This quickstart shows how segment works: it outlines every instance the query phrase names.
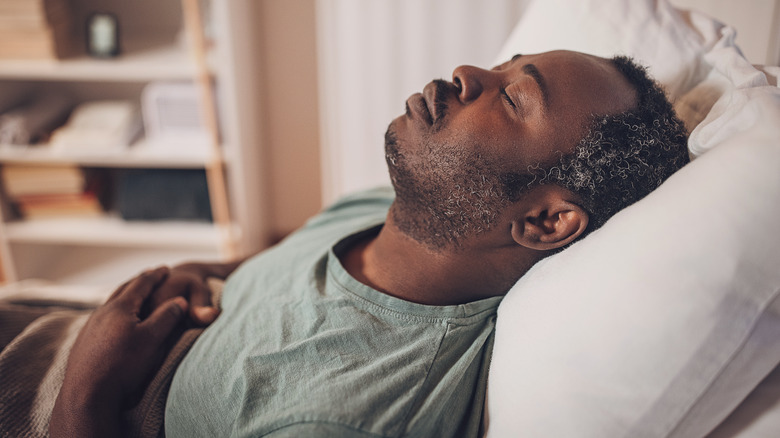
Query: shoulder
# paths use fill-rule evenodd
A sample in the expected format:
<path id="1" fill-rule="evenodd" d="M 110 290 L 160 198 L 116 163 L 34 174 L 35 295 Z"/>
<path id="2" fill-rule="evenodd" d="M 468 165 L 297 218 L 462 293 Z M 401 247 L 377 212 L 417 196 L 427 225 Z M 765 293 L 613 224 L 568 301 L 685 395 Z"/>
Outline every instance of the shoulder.
<path id="1" fill-rule="evenodd" d="M 302 241 L 318 244 L 324 243 L 329 246 L 348 235 L 379 224 L 383 223 L 385 219 L 390 206 L 394 199 L 394 191 L 388 187 L 382 187 L 355 193 L 342 198 L 307 221 L 305 225 L 287 238 L 285 244 L 298 244 Z"/>
<path id="2" fill-rule="evenodd" d="M 380 187 L 372 189 L 358 192 L 344 197 L 340 199 L 307 222 L 305 228 L 320 225 L 338 219 L 381 213 L 385 215 L 395 197 L 394 192 L 391 187 Z"/>

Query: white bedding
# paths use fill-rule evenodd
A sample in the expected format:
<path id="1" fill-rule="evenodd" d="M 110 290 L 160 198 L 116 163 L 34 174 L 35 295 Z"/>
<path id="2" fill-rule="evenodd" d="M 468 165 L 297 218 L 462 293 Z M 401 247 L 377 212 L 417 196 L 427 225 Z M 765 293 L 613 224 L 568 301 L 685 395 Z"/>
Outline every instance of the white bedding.
<path id="1" fill-rule="evenodd" d="M 532 3 L 499 57 L 564 48 L 604 55 L 629 54 L 646 64 L 665 85 L 693 131 L 688 145 L 697 158 L 644 200 L 618 214 L 601 229 L 564 252 L 542 261 L 517 283 L 500 306 L 494 352 L 490 373 L 486 411 L 489 437 L 527 436 L 574 437 L 702 437 L 723 423 L 712 436 L 757 437 L 780 429 L 780 416 L 771 403 L 777 404 L 777 373 L 726 422 L 722 422 L 780 361 L 780 232 L 776 231 L 780 210 L 780 93 L 775 80 L 748 64 L 734 44 L 734 31 L 700 14 L 680 13 L 664 1 L 574 0 L 545 0 Z"/>

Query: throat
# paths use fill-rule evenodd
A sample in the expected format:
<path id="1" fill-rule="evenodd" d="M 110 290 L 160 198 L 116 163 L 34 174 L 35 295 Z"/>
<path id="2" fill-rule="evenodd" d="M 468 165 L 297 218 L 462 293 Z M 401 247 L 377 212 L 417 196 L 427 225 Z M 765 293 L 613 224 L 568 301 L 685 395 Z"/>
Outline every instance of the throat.
<path id="1" fill-rule="evenodd" d="M 464 255 L 454 257 L 448 254 L 435 252 L 403 235 L 398 235 L 386 225 L 376 234 L 370 234 L 357 239 L 337 253 L 344 269 L 358 281 L 378 291 L 397 298 L 420 304 L 441 306 L 463 304 L 492 296 L 503 295 L 506 291 L 504 287 L 485 280 L 492 277 L 484 271 L 484 264 L 474 262 L 476 258 Z"/>
<path id="2" fill-rule="evenodd" d="M 375 271 L 376 267 L 372 261 L 373 257 L 370 255 L 371 247 L 377 236 L 375 235 L 364 236 L 338 252 L 336 254 L 345 270 L 354 278 L 361 283 L 381 292 L 387 293 L 372 279 L 376 277 Z"/>

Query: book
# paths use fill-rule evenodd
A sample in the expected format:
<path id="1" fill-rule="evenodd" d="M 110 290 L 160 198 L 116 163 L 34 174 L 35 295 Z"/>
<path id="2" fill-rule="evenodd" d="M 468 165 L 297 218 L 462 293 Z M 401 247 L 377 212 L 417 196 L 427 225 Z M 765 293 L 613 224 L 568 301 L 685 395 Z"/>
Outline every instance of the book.
<path id="1" fill-rule="evenodd" d="M 15 199 L 15 203 L 22 217 L 26 219 L 36 219 L 68 216 L 90 217 L 103 215 L 103 209 L 97 196 L 94 193 L 88 192 L 76 194 L 46 195 L 28 195 L 19 197 Z"/>
<path id="2" fill-rule="evenodd" d="M 105 169 L 91 169 L 85 170 L 73 165 L 46 166 L 6 165 L 2 169 L 2 181 L 5 193 L 4 199 L 11 204 L 16 216 L 27 219 L 80 216 L 98 216 L 104 213 L 104 206 L 110 203 L 111 182 Z"/>
<path id="3" fill-rule="evenodd" d="M 75 194 L 79 194 L 84 191 L 86 183 L 85 177 L 81 169 L 76 166 L 38 166 L 16 165 L 4 165 L 0 171 L 5 194 L 13 199 L 23 196 L 32 195 Z"/>
<path id="4" fill-rule="evenodd" d="M 41 29 L 48 28 L 50 25 L 66 21 L 70 22 L 70 13 L 65 2 L 61 0 L 57 1 L 44 1 L 26 0 L 18 2 L 11 0 L 0 0 L 0 29 L 6 30 L 13 29 Z"/>
<path id="5" fill-rule="evenodd" d="M 0 3 L 0 15 L 19 16 L 45 15 L 50 11 L 65 8 L 67 2 L 63 0 L 2 0 Z"/>
<path id="6" fill-rule="evenodd" d="M 72 54 L 72 46 L 70 32 L 70 27 L 66 22 L 39 29 L 8 29 L 0 28 L 0 58 L 9 59 L 59 59 L 64 58 Z"/>
<path id="7" fill-rule="evenodd" d="M 71 18 L 65 2 L 61 0 L 1 0 L 0 5 L 0 58 L 11 59 L 58 59 L 70 56 L 72 48 L 71 38 Z"/>

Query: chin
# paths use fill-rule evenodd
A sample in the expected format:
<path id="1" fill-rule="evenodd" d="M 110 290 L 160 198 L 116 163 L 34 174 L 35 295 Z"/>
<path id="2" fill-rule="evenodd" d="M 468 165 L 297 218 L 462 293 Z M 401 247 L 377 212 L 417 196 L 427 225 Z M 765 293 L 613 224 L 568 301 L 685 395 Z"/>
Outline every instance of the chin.
<path id="1" fill-rule="evenodd" d="M 397 164 L 402 155 L 399 149 L 397 133 L 395 127 L 395 120 L 389 125 L 385 135 L 385 158 L 389 169 L 394 168 Z"/>

